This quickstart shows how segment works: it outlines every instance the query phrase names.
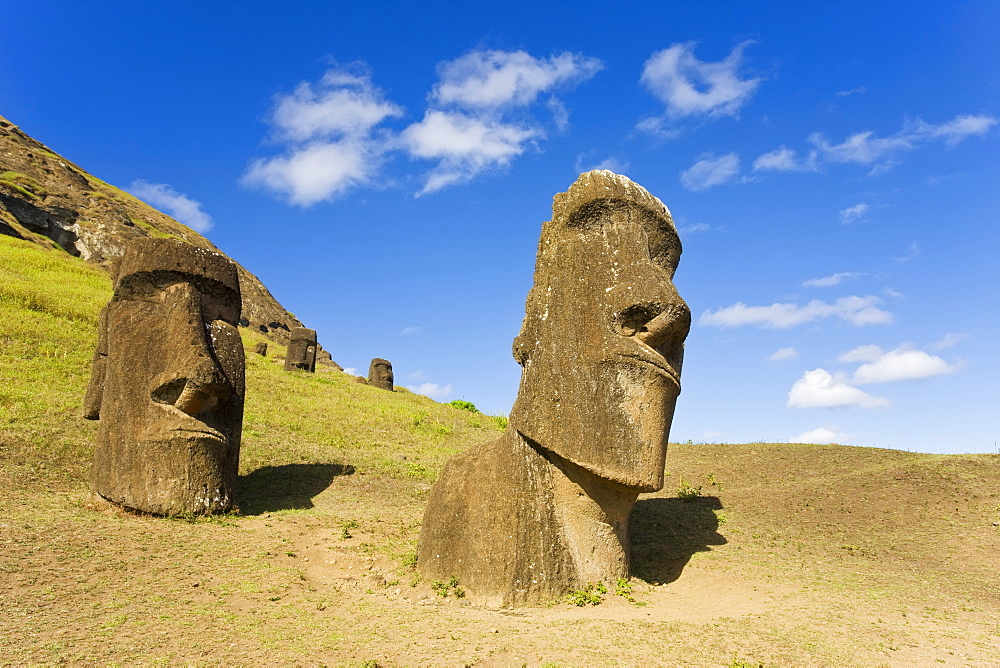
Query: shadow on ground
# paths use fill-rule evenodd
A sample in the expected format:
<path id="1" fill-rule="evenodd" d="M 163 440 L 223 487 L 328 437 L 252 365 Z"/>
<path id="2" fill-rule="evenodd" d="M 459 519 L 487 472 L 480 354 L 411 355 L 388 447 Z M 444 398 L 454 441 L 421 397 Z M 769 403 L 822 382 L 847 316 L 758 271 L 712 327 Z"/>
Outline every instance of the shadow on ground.
<path id="1" fill-rule="evenodd" d="M 313 507 L 312 499 L 329 487 L 335 477 L 353 474 L 355 469 L 352 465 L 334 464 L 288 464 L 280 466 L 266 466 L 255 470 L 244 476 L 240 476 L 237 483 L 237 492 L 241 514 L 254 515 L 288 509 L 307 509 Z"/>
<path id="2" fill-rule="evenodd" d="M 718 497 L 706 496 L 687 501 L 677 498 L 654 498 L 642 499 L 637 502 L 630 517 L 631 567 L 634 575 L 648 582 L 656 584 L 670 583 L 678 579 L 693 554 L 697 552 L 710 551 L 712 545 L 723 545 L 728 541 L 717 532 L 719 522 L 714 511 L 721 509 L 722 505 Z"/>

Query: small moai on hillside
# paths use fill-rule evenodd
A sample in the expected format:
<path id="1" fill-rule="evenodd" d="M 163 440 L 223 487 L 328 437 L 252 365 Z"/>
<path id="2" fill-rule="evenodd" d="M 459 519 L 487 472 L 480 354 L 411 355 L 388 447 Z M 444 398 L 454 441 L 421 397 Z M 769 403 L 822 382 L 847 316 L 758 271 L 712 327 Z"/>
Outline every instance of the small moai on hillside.
<path id="1" fill-rule="evenodd" d="M 394 390 L 394 378 L 391 363 L 387 360 L 380 358 L 373 358 L 370 364 L 367 384 L 371 386 L 390 391 Z"/>
<path id="2" fill-rule="evenodd" d="M 671 282 L 682 248 L 668 208 L 644 189 L 623 176 L 600 170 L 582 174 L 567 192 L 555 195 L 552 220 L 543 224 L 532 289 L 528 295 L 523 326 L 513 345 L 514 357 L 524 369 L 507 431 L 494 442 L 471 448 L 449 460 L 431 491 L 418 544 L 418 569 L 429 581 L 457 578 L 472 600 L 489 605 L 521 605 L 552 599 L 591 583 L 630 577 L 628 517 L 639 493 L 662 489 L 668 434 L 679 389 L 683 349 L 691 314 Z"/>
<path id="3" fill-rule="evenodd" d="M 255 345 L 254 352 L 257 354 L 266 357 L 267 353 L 268 345 L 266 342 L 260 342 Z"/>
<path id="4" fill-rule="evenodd" d="M 315 329 L 303 328 L 292 328 L 290 332 L 290 339 L 284 364 L 284 370 L 300 369 L 310 372 L 315 372 L 315 365 L 317 346 L 317 335 Z"/>
<path id="5" fill-rule="evenodd" d="M 84 417 L 101 421 L 91 469 L 91 488 L 104 499 L 129 508 L 160 515 L 220 513 L 232 507 L 238 468 L 245 389 L 245 362 L 242 342 L 237 327 L 241 310 L 241 296 L 236 265 L 222 254 L 172 239 L 140 239 L 131 242 L 125 249 L 114 284 L 114 296 L 100 314 L 98 344 L 92 361 L 92 373 L 84 403 Z"/>

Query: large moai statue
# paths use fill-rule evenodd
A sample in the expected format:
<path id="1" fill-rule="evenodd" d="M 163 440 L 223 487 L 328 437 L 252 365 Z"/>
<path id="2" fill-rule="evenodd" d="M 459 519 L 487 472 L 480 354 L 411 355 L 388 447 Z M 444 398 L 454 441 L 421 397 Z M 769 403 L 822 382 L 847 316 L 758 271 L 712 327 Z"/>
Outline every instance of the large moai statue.
<path id="1" fill-rule="evenodd" d="M 163 515 L 185 513 L 206 514 L 224 511 L 232 506 L 238 468 L 245 390 L 245 365 L 243 345 L 237 327 L 242 305 L 236 265 L 222 254 L 171 239 L 144 239 L 134 240 L 126 248 L 115 279 L 113 297 L 100 314 L 98 345 L 93 358 L 91 379 L 84 402 L 84 418 L 101 420 L 91 470 L 91 488 L 104 499 L 136 510 Z"/>
<path id="2" fill-rule="evenodd" d="M 394 378 L 391 363 L 387 360 L 380 358 L 373 358 L 370 364 L 367 382 L 368 385 L 390 391 L 394 391 Z"/>
<path id="3" fill-rule="evenodd" d="M 628 517 L 639 493 L 662 489 L 668 433 L 680 384 L 683 344 L 690 325 L 690 312 L 671 282 L 682 248 L 668 209 L 646 190 L 624 177 L 604 170 L 582 174 L 567 192 L 555 196 L 552 220 L 543 224 L 532 288 L 527 299 L 525 320 L 512 349 L 524 371 L 507 430 L 499 439 L 457 455 L 447 463 L 431 491 L 418 545 L 418 568 L 427 579 L 458 578 L 473 600 L 490 605 L 521 605 L 551 599 L 592 582 L 629 578 Z"/>
<path id="4" fill-rule="evenodd" d="M 290 339 L 284 364 L 284 370 L 300 369 L 310 372 L 315 372 L 315 365 L 317 345 L 317 335 L 315 330 L 307 328 L 292 328 L 290 332 Z"/>

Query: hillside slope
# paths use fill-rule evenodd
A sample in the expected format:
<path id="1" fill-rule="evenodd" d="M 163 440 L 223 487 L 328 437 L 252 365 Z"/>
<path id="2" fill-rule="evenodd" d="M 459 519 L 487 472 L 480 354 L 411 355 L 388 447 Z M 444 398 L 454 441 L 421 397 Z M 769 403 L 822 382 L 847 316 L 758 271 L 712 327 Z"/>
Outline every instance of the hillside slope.
<path id="1" fill-rule="evenodd" d="M 220 252 L 208 239 L 125 192 L 102 181 L 26 134 L 0 115 L 0 234 L 20 238 L 50 249 L 64 251 L 110 271 L 129 240 L 138 237 L 173 237 L 194 245 Z M 244 326 L 265 333 L 269 339 L 287 344 L 289 328 L 303 326 L 295 316 L 285 310 L 255 276 L 239 266 Z"/>
<path id="2" fill-rule="evenodd" d="M 670 445 L 666 489 L 640 498 L 631 519 L 634 578 L 581 608 L 566 602 L 514 611 L 468 607 L 453 586 L 420 580 L 413 567 L 414 549 L 429 486 L 450 454 L 498 435 L 499 421 L 404 392 L 384 393 L 327 366 L 315 374 L 283 372 L 279 358 L 248 354 L 245 436 L 239 484 L 240 514 L 206 519 L 160 519 L 125 513 L 92 500 L 85 481 L 96 424 L 78 418 L 99 311 L 110 292 L 108 276 L 80 259 L 18 239 L 0 236 L 0 492 L 0 655 L 5 663 L 442 665 L 992 665 L 1000 654 L 1000 583 L 995 575 L 1000 543 L 1000 455 L 930 455 L 866 448 L 786 444 Z M 250 350 L 262 334 L 243 330 L 244 344 Z"/>

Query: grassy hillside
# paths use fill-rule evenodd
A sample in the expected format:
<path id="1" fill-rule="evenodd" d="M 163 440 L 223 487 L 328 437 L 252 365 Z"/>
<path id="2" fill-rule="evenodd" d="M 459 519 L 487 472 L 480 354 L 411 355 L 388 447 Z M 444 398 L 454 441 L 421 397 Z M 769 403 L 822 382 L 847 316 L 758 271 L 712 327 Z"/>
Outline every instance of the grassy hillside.
<path id="1" fill-rule="evenodd" d="M 95 336 L 96 314 L 111 292 L 106 276 L 73 257 L 0 235 L 0 583 L 0 656 L 3 664 L 90 663 L 405 665 L 989 665 L 1000 653 L 1000 583 L 995 573 L 1000 546 L 1000 455 L 937 456 L 867 448 L 778 444 L 670 445 L 666 489 L 640 498 L 632 517 L 634 580 L 582 607 L 566 602 L 517 611 L 486 610 L 470 606 L 441 584 L 421 581 L 412 565 L 426 493 L 448 455 L 499 433 L 497 421 L 403 391 L 389 393 L 355 383 L 352 377 L 329 368 L 311 374 L 283 372 L 274 342 L 267 359 L 250 353 L 239 514 L 198 520 L 154 518 L 125 513 L 91 499 L 85 481 L 96 424 L 78 418 Z M 242 330 L 248 351 L 259 340 L 254 332 Z"/>

